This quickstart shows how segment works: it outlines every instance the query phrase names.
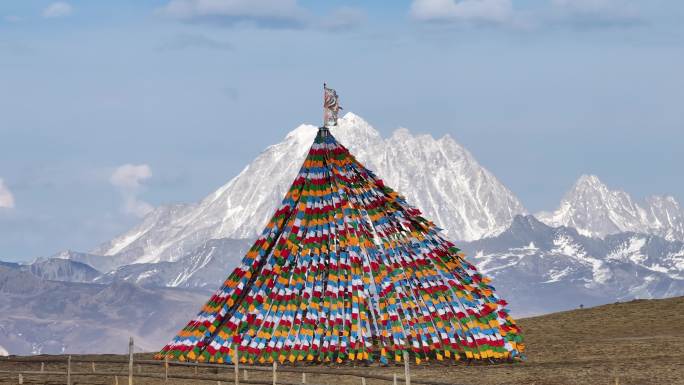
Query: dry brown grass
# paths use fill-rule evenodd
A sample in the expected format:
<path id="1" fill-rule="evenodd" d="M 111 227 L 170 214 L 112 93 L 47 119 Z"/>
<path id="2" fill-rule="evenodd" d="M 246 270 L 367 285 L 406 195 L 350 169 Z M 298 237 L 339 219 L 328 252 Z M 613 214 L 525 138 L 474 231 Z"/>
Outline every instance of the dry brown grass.
<path id="1" fill-rule="evenodd" d="M 467 385 L 538 384 L 603 384 L 607 385 L 656 384 L 684 384 L 684 297 L 662 300 L 642 300 L 558 313 L 520 320 L 528 349 L 526 361 L 520 363 L 467 365 L 463 363 L 451 365 L 424 365 L 412 368 L 413 377 Z M 308 382 L 333 385 L 360 384 L 359 378 L 307 375 Z M 0 358 L 0 370 L 35 370 L 41 364 L 4 362 Z M 101 377 L 77 377 L 74 384 L 114 384 L 113 376 Z M 373 373 L 389 375 L 403 371 L 400 367 L 370 367 L 354 369 L 362 373 Z M 64 377 L 45 379 L 25 377 L 25 384 L 65 384 Z M 119 371 L 119 384 L 124 385 L 126 369 L 123 365 L 97 365 L 98 370 Z M 0 384 L 17 384 L 17 376 L 0 375 Z M 301 375 L 281 373 L 279 379 L 293 382 L 301 380 Z M 171 384 L 215 384 L 217 382 L 177 380 Z M 160 384 L 164 382 L 154 379 L 136 379 L 136 384 Z M 250 379 L 270 380 L 270 375 L 251 372 Z M 90 364 L 81 364 L 74 369 L 84 372 L 90 368 Z M 193 369 L 173 368 L 177 372 L 192 373 Z M 97 361 L 105 356 L 78 356 Z M 368 379 L 367 385 L 388 383 Z M 161 368 L 143 367 L 144 371 L 159 371 Z M 213 373 L 213 369 L 201 369 L 199 373 Z M 57 366 L 48 366 L 46 370 L 57 369 Z"/>

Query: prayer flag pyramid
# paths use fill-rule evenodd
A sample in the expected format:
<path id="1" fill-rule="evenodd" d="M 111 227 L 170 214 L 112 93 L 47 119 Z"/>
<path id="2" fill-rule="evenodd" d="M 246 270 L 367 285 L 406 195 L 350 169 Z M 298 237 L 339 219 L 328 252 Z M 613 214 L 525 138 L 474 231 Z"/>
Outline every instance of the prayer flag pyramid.
<path id="1" fill-rule="evenodd" d="M 311 361 L 321 362 L 370 361 L 400 361 L 405 351 L 419 362 L 429 359 L 508 359 L 520 356 L 524 349 L 519 329 L 490 284 L 451 242 L 441 236 L 437 227 L 359 162 L 345 147 L 338 143 L 327 127 L 321 127 L 297 176 L 279 208 L 242 261 L 201 310 L 156 357 L 188 361 L 231 363 L 236 349 L 240 361 L 248 363 Z"/>

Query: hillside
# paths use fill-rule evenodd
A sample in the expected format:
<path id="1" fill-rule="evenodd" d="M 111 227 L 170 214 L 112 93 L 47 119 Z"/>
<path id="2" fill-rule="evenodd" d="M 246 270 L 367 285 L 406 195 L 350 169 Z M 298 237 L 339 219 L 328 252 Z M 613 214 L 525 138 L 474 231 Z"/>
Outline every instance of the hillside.
<path id="1" fill-rule="evenodd" d="M 684 296 L 660 300 L 639 300 L 600 306 L 593 308 L 563 312 L 520 320 L 526 339 L 528 360 L 520 366 L 505 365 L 492 368 L 458 368 L 453 374 L 463 373 L 471 376 L 475 370 L 480 380 L 474 384 L 489 384 L 502 383 L 495 380 L 498 376 L 508 376 L 512 384 L 614 384 L 617 376 L 620 384 L 684 384 Z"/>
<path id="2" fill-rule="evenodd" d="M 462 365 L 438 369 L 428 368 L 421 371 L 427 377 L 467 385 L 495 385 L 505 384 L 528 385 L 631 384 L 684 384 L 684 297 L 656 300 L 638 300 L 556 313 L 520 320 L 527 348 L 527 361 L 517 364 L 466 366 Z M 439 372 L 446 373 L 438 377 Z"/>
<path id="3" fill-rule="evenodd" d="M 514 384 L 518 385 L 605 384 L 684 384 L 684 296 L 661 300 L 639 300 L 563 312 L 519 320 L 525 333 L 528 355 L 526 362 L 507 364 L 487 364 L 423 365 L 412 369 L 415 378 L 438 380 L 455 384 L 474 385 Z M 366 373 L 400 373 L 401 367 L 370 367 L 357 370 Z M 334 381 L 339 384 L 357 384 L 359 380 L 349 377 L 341 377 Z M 28 368 L 28 364 L 18 365 L 0 361 L 0 371 L 22 366 Z M 324 383 L 332 379 L 328 377 L 309 376 L 309 382 Z M 88 383 L 111 384 L 111 378 L 92 379 Z M 268 376 L 261 377 L 253 371 L 249 378 L 255 380 L 270 380 Z M 0 375 L 0 384 L 16 383 L 5 375 Z M 187 380 L 179 381 L 172 384 L 202 384 Z M 298 379 L 284 374 L 282 381 L 294 381 Z M 135 384 L 155 384 L 159 382 L 141 380 Z M 369 380 L 367 384 L 386 384 Z M 99 356 L 86 356 L 96 360 Z M 124 373 L 123 368 L 116 367 Z"/>

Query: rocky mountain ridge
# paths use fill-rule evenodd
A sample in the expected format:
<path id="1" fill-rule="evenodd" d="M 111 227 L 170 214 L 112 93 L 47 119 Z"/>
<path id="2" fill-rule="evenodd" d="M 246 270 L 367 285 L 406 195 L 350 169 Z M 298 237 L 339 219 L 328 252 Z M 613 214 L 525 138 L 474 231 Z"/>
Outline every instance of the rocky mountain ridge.
<path id="1" fill-rule="evenodd" d="M 419 208 L 453 239 L 478 239 L 485 235 L 503 231 L 515 215 L 526 211 L 518 199 L 492 174 L 481 166 L 468 151 L 448 136 L 436 140 L 428 135 L 412 135 L 407 129 L 399 129 L 390 137 L 385 139 L 370 125 L 356 114 L 348 113 L 331 132 L 362 162 L 394 189 L 403 193 L 411 203 Z M 229 238 L 253 238 L 259 234 L 290 186 L 317 132 L 317 126 L 301 125 L 289 133 L 282 142 L 268 147 L 236 177 L 197 204 L 161 206 L 151 213 L 135 228 L 98 248 L 93 254 L 112 256 L 121 266 L 133 263 L 154 263 L 164 261 L 175 261 L 210 239 Z"/>
<path id="2" fill-rule="evenodd" d="M 684 210 L 673 196 L 650 196 L 642 202 L 635 201 L 628 193 L 618 190 L 612 190 L 595 175 L 582 175 L 563 198 L 558 209 L 552 212 L 541 212 L 536 215 L 541 221 L 551 226 L 567 226 L 576 228 L 581 234 L 588 236 L 601 237 L 622 232 L 633 232 L 657 235 L 668 240 L 684 240 Z"/>

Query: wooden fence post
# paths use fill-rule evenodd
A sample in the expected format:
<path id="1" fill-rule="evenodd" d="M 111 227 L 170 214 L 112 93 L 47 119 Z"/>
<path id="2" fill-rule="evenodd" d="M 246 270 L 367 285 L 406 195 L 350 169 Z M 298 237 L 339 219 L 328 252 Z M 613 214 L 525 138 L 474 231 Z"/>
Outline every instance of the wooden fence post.
<path id="1" fill-rule="evenodd" d="M 232 359 L 234 366 L 234 383 L 235 385 L 239 385 L 239 360 L 237 348 L 237 345 L 234 345 L 232 353 Z M 245 371 L 245 378 L 246 376 L 246 369 Z"/>
<path id="2" fill-rule="evenodd" d="M 365 377 L 361 377 L 361 385 L 366 385 L 366 381 Z"/>
<path id="3" fill-rule="evenodd" d="M 164 384 L 167 384 L 168 382 L 169 367 L 168 356 L 165 356 L 164 361 L 164 371 L 165 369 L 164 378 Z"/>
<path id="4" fill-rule="evenodd" d="M 277 385 L 277 363 L 275 359 L 274 358 L 272 369 L 272 383 L 273 385 Z"/>
<path id="5" fill-rule="evenodd" d="M 404 351 L 403 354 L 405 370 L 405 384 L 407 385 L 411 385 L 410 371 L 409 364 L 409 355 L 407 351 Z"/>
<path id="6" fill-rule="evenodd" d="M 247 369 L 243 369 L 243 379 L 245 380 L 249 380 L 248 372 Z"/>
<path id="7" fill-rule="evenodd" d="M 39 371 L 44 372 L 45 368 L 45 363 L 43 362 L 41 362 L 41 370 Z"/>
<path id="8" fill-rule="evenodd" d="M 397 374 L 395 373 L 393 373 L 393 385 L 398 385 L 397 380 Z"/>
<path id="9" fill-rule="evenodd" d="M 115 379 L 114 383 L 115 385 L 119 385 L 118 376 L 115 376 L 114 379 Z"/>
<path id="10" fill-rule="evenodd" d="M 71 359 L 72 359 L 71 355 L 69 355 L 67 361 L 67 385 L 71 385 Z"/>
<path id="11" fill-rule="evenodd" d="M 133 363 L 134 341 L 132 335 L 129 339 L 129 362 L 128 385 L 133 385 Z"/>
<path id="12" fill-rule="evenodd" d="M 306 374 L 304 371 L 302 374 L 302 384 L 305 384 L 306 382 Z"/>
<path id="13" fill-rule="evenodd" d="M 96 369 L 94 361 L 92 363 L 91 361 L 91 366 L 93 374 L 95 371 L 96 373 Z"/>
<path id="14" fill-rule="evenodd" d="M 19 384 L 23 384 L 23 375 L 20 373 L 18 376 L 18 382 Z"/>

